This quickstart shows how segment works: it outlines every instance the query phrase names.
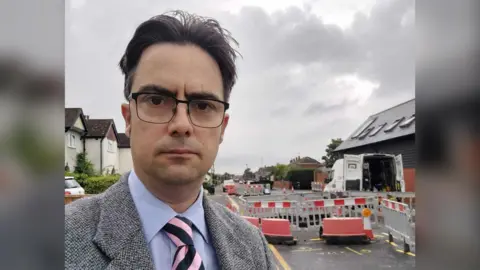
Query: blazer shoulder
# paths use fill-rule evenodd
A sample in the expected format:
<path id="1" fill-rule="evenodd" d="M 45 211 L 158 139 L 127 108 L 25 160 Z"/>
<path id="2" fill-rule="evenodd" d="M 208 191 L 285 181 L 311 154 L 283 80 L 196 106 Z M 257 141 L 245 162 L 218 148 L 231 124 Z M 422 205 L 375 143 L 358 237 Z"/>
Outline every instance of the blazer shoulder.
<path id="1" fill-rule="evenodd" d="M 85 237 L 89 234 L 93 236 L 100 217 L 100 209 L 102 194 L 100 194 L 80 199 L 65 205 L 65 234 L 66 240 L 71 237 L 77 238 L 78 237 Z"/>

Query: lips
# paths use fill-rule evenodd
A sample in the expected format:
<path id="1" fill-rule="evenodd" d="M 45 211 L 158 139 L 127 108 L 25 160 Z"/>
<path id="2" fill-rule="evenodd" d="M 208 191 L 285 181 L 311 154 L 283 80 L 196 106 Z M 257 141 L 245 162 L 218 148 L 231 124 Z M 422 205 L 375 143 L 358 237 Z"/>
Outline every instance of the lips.
<path id="1" fill-rule="evenodd" d="M 163 152 L 166 154 L 173 154 L 182 155 L 193 154 L 197 154 L 197 153 L 188 149 L 173 149 L 171 150 Z"/>

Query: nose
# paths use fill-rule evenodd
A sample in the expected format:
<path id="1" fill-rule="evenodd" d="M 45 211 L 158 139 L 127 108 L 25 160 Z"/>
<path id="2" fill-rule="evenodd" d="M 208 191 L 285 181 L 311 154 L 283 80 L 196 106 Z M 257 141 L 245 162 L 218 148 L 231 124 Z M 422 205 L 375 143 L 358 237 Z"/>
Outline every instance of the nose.
<path id="1" fill-rule="evenodd" d="M 170 121 L 168 128 L 168 131 L 171 137 L 179 137 L 190 136 L 193 130 L 193 127 L 190 121 L 188 114 L 188 109 L 186 104 L 180 103 L 176 106 L 174 118 Z"/>

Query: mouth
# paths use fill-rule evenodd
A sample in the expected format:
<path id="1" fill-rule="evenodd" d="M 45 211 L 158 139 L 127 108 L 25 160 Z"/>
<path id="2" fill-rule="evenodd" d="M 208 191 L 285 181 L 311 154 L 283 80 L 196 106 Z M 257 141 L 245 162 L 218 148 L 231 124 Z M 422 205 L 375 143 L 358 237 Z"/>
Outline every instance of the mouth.
<path id="1" fill-rule="evenodd" d="M 195 152 L 188 149 L 171 149 L 173 150 L 166 151 L 161 154 L 171 155 L 184 156 L 193 155 L 197 155 L 199 154 Z"/>

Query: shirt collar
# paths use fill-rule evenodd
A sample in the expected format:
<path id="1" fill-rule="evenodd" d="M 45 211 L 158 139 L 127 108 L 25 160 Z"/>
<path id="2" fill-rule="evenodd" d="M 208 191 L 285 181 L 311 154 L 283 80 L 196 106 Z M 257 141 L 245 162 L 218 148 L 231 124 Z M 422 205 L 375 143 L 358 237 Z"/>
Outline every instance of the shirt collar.
<path id="1" fill-rule="evenodd" d="M 191 220 L 206 242 L 209 243 L 209 237 L 204 214 L 203 203 L 203 187 L 201 187 L 199 195 L 197 199 L 184 213 L 180 214 L 176 213 L 170 206 L 157 198 L 153 194 L 149 192 L 132 169 L 128 179 L 129 188 L 140 217 L 143 227 L 147 243 L 149 243 L 154 237 L 164 226 L 170 220 L 177 215 L 183 216 Z"/>

